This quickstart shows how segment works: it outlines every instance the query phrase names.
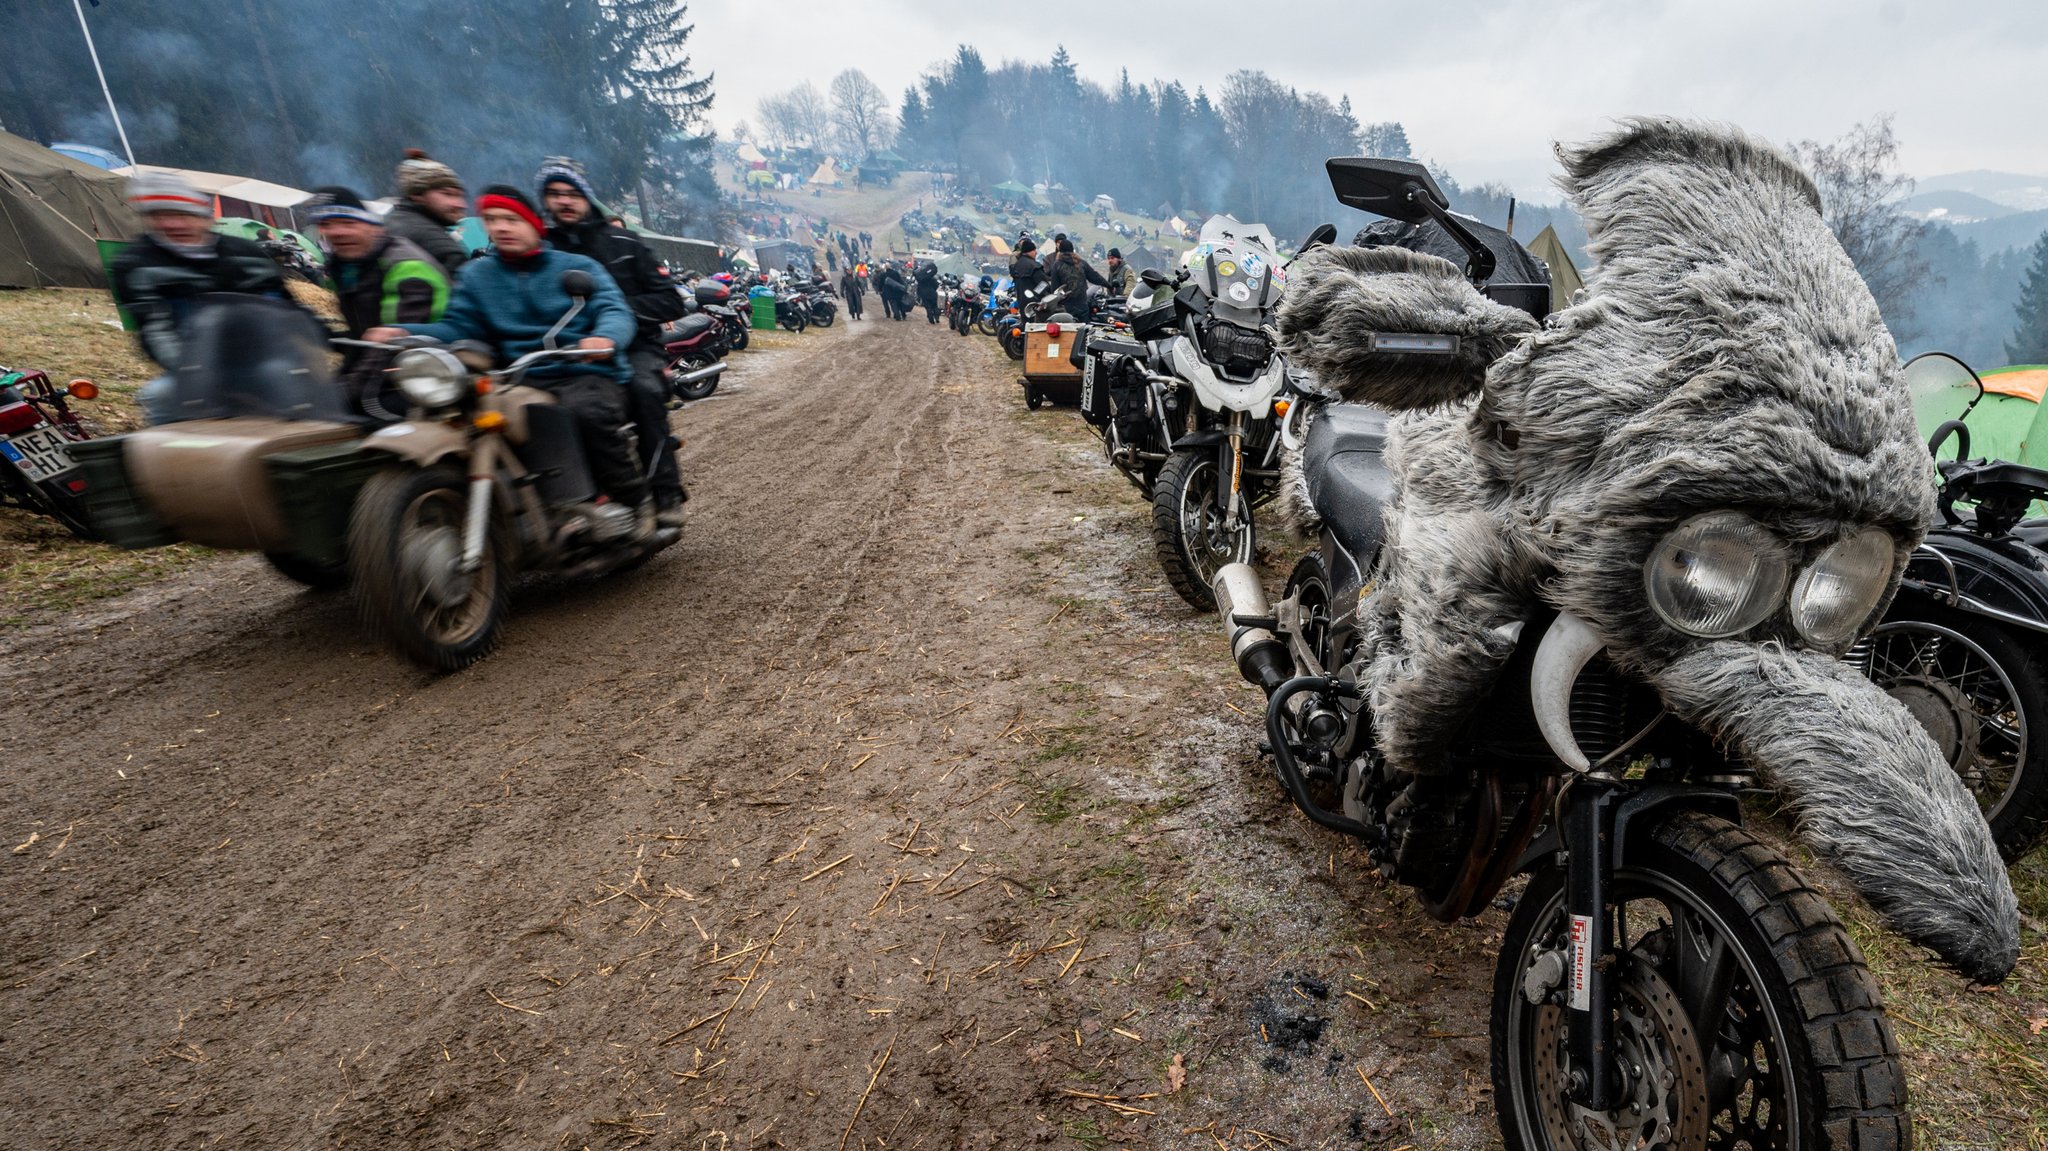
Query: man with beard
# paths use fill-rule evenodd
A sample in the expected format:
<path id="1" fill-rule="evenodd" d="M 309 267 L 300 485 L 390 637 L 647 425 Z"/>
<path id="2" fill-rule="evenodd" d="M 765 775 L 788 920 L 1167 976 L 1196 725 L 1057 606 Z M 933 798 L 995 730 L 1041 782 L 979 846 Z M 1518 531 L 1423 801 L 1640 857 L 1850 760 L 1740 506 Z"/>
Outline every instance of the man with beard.
<path id="1" fill-rule="evenodd" d="M 638 330 L 626 354 L 632 369 L 630 402 L 643 468 L 652 467 L 652 487 L 661 526 L 681 526 L 684 493 L 669 423 L 668 392 L 660 331 L 663 324 L 681 318 L 686 306 L 667 269 L 638 236 L 604 212 L 580 163 L 565 157 L 551 157 L 544 161 L 536 177 L 543 207 L 552 222 L 546 238 L 559 250 L 589 257 L 604 266 L 634 312 Z"/>
<path id="2" fill-rule="evenodd" d="M 449 229 L 461 221 L 468 208 L 464 185 L 451 168 L 428 157 L 424 150 L 407 148 L 404 160 L 397 166 L 396 181 L 399 199 L 383 222 L 390 235 L 409 241 L 435 259 L 451 282 L 470 255 Z"/>

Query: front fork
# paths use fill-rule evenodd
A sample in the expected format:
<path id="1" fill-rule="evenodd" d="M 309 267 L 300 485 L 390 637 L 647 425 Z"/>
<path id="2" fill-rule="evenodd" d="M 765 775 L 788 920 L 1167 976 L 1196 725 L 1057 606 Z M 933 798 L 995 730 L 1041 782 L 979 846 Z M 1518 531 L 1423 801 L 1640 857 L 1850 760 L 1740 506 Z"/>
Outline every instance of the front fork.
<path id="1" fill-rule="evenodd" d="M 1621 793 L 1596 778 L 1581 775 L 1566 788 L 1560 800 L 1562 841 L 1566 852 L 1566 908 L 1568 919 L 1567 1025 L 1571 1073 L 1568 1090 L 1571 1097 L 1594 1112 L 1611 1110 L 1617 1106 L 1612 985 L 1615 965 L 1614 915 L 1610 903 L 1614 864 L 1614 811 Z"/>
<path id="2" fill-rule="evenodd" d="M 1244 501 L 1242 492 L 1243 442 L 1245 434 L 1245 412 L 1232 411 L 1225 429 L 1225 438 L 1218 446 L 1218 480 L 1214 503 L 1226 532 L 1235 533 L 1243 523 Z"/>
<path id="3" fill-rule="evenodd" d="M 498 436 L 487 434 L 474 439 L 470 460 L 469 489 L 465 515 L 461 569 L 466 574 L 474 574 L 482 567 L 493 499 L 492 487 L 499 441 Z"/>

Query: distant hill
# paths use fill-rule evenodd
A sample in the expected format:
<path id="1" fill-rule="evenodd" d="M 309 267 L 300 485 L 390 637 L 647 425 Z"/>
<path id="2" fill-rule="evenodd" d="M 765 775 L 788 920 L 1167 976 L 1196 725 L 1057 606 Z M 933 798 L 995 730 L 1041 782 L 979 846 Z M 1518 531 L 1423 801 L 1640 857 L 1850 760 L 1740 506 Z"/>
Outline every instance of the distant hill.
<path id="1" fill-rule="evenodd" d="M 1981 222 L 1953 226 L 1957 237 L 1974 241 L 1982 253 L 1988 255 L 2008 249 L 2031 247 L 2048 228 L 2048 209 L 2017 213 Z"/>
<path id="2" fill-rule="evenodd" d="M 1900 209 L 1917 219 L 1936 220 L 1954 225 L 1959 225 L 1998 219 L 2016 214 L 2018 210 L 1969 192 L 1949 190 L 1918 193 L 1899 202 Z"/>
<path id="3" fill-rule="evenodd" d="M 1958 192 L 1971 194 L 2018 211 L 2048 209 L 2048 177 L 1986 170 L 1977 170 L 1925 178 L 1917 180 L 1917 189 L 1919 193 Z"/>

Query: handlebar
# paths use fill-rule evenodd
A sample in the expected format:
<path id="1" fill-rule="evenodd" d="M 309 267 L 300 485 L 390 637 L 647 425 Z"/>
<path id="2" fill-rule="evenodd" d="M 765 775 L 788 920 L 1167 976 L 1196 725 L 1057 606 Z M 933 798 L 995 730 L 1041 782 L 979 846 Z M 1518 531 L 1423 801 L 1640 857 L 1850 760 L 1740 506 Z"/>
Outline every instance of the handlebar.
<path id="1" fill-rule="evenodd" d="M 1951 419 L 1940 424 L 1927 442 L 1930 454 L 1938 459 L 1941 448 L 1952 433 L 1957 438 L 1958 446 L 1956 461 L 1962 461 L 1970 458 L 1970 432 L 1964 421 Z"/>

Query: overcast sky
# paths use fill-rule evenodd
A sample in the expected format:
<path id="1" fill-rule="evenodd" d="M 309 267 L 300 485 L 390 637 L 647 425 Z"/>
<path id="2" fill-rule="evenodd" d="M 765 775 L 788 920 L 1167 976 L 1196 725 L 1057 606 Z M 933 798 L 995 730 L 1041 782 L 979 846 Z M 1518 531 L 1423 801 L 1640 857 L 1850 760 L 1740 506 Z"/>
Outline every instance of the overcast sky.
<path id="1" fill-rule="evenodd" d="M 1418 153 L 1445 166 L 1461 183 L 1503 180 L 1525 197 L 1553 201 L 1551 141 L 1584 138 L 1618 115 L 1672 114 L 1732 121 L 1775 141 L 1836 138 L 1874 114 L 1895 113 L 1904 169 L 1918 177 L 1982 168 L 2048 176 L 2048 3 L 2043 0 L 1557 0 L 1486 3 L 1475 0 L 1169 0 L 1164 4 L 996 5 L 920 0 L 696 0 L 693 61 L 716 76 L 716 125 L 758 121 L 757 100 L 809 78 L 822 89 L 844 67 L 859 66 L 895 99 L 925 70 L 963 41 L 977 47 L 992 66 L 1005 59 L 1045 60 L 1063 43 L 1084 77 L 1109 85 L 1124 66 L 1138 83 L 1170 78 L 1211 89 L 1231 70 L 1259 69 L 1290 86 L 1350 97 L 1360 121 L 1399 120 Z"/>

